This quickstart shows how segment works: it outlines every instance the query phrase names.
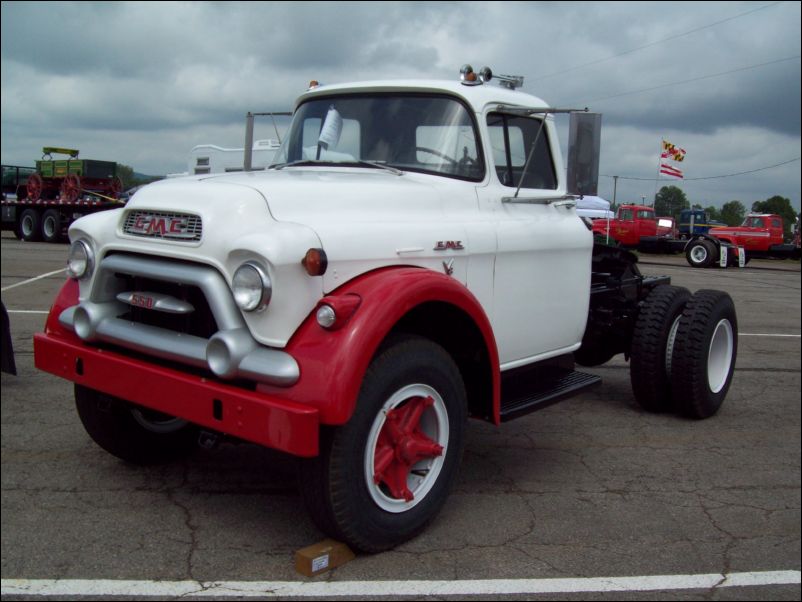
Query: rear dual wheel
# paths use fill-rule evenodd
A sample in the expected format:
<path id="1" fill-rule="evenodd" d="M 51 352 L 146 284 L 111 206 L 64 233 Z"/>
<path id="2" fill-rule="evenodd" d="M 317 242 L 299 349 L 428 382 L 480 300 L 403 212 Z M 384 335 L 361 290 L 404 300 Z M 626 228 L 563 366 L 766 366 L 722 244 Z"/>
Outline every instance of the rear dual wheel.
<path id="1" fill-rule="evenodd" d="M 640 405 L 648 411 L 659 412 L 670 410 L 672 406 L 672 394 L 670 378 L 672 370 L 672 355 L 681 316 L 691 294 L 687 288 L 665 285 L 654 288 L 646 298 L 640 311 L 633 332 L 631 349 L 630 376 L 633 392 Z"/>
<path id="2" fill-rule="evenodd" d="M 634 395 L 644 409 L 655 412 L 673 410 L 685 416 L 698 419 L 710 417 L 717 412 L 723 402 L 731 383 L 737 354 L 737 318 L 732 298 L 724 291 L 702 290 L 691 296 L 687 289 L 670 286 L 658 286 L 647 297 L 636 321 L 632 339 L 630 374 Z"/>
<path id="3" fill-rule="evenodd" d="M 675 409 L 681 414 L 693 418 L 706 418 L 716 413 L 723 402 L 731 383 L 737 354 L 737 319 L 733 301 L 726 292 L 714 290 L 699 290 L 688 302 L 679 323 L 673 352 L 671 379 Z"/>

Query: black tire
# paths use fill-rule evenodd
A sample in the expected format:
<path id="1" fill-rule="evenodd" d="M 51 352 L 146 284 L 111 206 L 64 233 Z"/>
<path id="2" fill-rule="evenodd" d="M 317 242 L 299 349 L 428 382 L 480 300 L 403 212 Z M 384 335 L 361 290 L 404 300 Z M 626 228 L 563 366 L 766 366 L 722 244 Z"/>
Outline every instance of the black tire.
<path id="1" fill-rule="evenodd" d="M 389 549 L 417 535 L 439 512 L 453 484 L 462 455 L 467 414 L 467 398 L 460 372 L 449 354 L 437 344 L 419 337 L 395 338 L 380 349 L 366 373 L 353 416 L 345 425 L 324 432 L 318 457 L 300 465 L 300 489 L 310 515 L 322 531 L 358 550 L 371 553 Z M 424 445 L 442 445 L 442 453 L 431 452 L 419 461 L 404 466 L 395 454 L 407 446 L 412 438 Z M 398 428 L 407 422 L 418 426 L 392 440 L 393 423 Z M 382 450 L 386 452 L 387 462 L 384 469 L 377 468 Z M 413 499 L 402 497 L 404 487 Z M 397 476 L 395 494 L 390 483 Z M 416 407 L 420 413 L 414 418 Z"/>
<path id="2" fill-rule="evenodd" d="M 117 398 L 79 385 L 75 385 L 75 397 L 78 414 L 88 434 L 102 448 L 118 458 L 134 464 L 148 465 L 166 462 L 185 456 L 197 446 L 198 432 L 195 426 L 180 419 L 138 406 Z"/>
<path id="3" fill-rule="evenodd" d="M 51 243 L 58 243 L 61 239 L 61 216 L 58 210 L 54 209 L 45 210 L 41 220 L 41 237 L 44 242 Z"/>
<path id="4" fill-rule="evenodd" d="M 17 225 L 16 234 L 19 239 L 29 242 L 34 242 L 40 240 L 41 235 L 40 222 L 40 215 L 38 211 L 31 208 L 26 208 L 20 215 Z"/>
<path id="5" fill-rule="evenodd" d="M 716 261 L 717 251 L 715 244 L 711 241 L 702 239 L 693 241 L 686 246 L 686 258 L 690 266 L 697 268 L 705 268 L 711 265 Z"/>
<path id="6" fill-rule="evenodd" d="M 683 416 L 700 419 L 710 417 L 717 412 L 725 398 L 731 383 L 737 355 L 737 318 L 733 301 L 726 292 L 713 290 L 699 290 L 687 303 L 678 327 L 676 339 L 673 350 L 671 384 L 674 408 Z"/>
<path id="7" fill-rule="evenodd" d="M 663 412 L 672 409 L 671 386 L 670 382 L 672 350 L 681 317 L 686 304 L 691 297 L 690 291 L 686 288 L 667 285 L 655 287 L 643 302 L 634 326 L 630 354 L 630 379 L 634 395 L 641 407 L 650 412 Z"/>

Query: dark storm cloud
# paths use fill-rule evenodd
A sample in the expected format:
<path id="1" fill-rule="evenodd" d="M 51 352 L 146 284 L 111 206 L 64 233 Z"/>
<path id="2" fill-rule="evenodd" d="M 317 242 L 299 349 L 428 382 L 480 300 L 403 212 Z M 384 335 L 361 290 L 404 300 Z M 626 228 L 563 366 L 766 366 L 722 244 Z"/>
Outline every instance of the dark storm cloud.
<path id="1" fill-rule="evenodd" d="M 556 105 L 588 106 L 604 113 L 603 168 L 612 173 L 651 177 L 654 173 L 654 150 L 661 136 L 672 136 L 690 148 L 688 170 L 707 175 L 738 170 L 734 163 L 749 160 L 746 170 L 800 156 L 800 59 L 764 64 L 800 54 L 800 3 L 767 1 L 726 3 L 578 2 L 269 2 L 157 2 L 2 2 L 2 162 L 28 164 L 42 144 L 81 145 L 144 172 L 161 173 L 184 169 L 187 152 L 196 144 L 242 145 L 245 111 L 288 110 L 312 78 L 329 83 L 380 78 L 455 78 L 460 64 L 489 65 L 497 72 L 526 75 L 524 89 Z M 723 201 L 745 190 L 790 196 L 799 204 L 799 163 L 791 170 L 752 175 L 748 181 L 715 181 Z M 631 184 L 630 195 L 653 196 L 653 184 Z M 702 184 L 687 185 L 708 195 Z"/>

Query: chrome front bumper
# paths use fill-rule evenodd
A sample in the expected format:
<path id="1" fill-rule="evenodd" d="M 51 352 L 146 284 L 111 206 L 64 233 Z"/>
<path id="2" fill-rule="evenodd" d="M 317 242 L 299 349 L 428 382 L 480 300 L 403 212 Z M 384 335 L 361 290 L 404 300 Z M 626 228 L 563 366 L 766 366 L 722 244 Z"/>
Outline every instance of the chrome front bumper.
<path id="1" fill-rule="evenodd" d="M 59 323 L 86 342 L 105 342 L 158 358 L 209 370 L 219 377 L 225 379 L 241 378 L 279 386 L 292 386 L 300 377 L 298 363 L 287 353 L 260 345 L 251 335 L 234 300 L 228 285 L 218 271 L 205 265 L 176 263 L 166 260 L 119 254 L 108 256 L 100 263 L 90 299 L 63 311 L 59 317 Z M 129 310 L 128 306 L 117 299 L 122 291 L 117 274 L 146 278 L 196 287 L 202 291 L 219 329 L 209 339 L 119 318 Z"/>

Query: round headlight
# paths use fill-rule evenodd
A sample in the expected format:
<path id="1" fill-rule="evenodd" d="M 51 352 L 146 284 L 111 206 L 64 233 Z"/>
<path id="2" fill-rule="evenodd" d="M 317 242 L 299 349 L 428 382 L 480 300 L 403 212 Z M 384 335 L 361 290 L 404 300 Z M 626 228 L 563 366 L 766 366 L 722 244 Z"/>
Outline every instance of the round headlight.
<path id="1" fill-rule="evenodd" d="M 265 269 L 255 262 L 246 262 L 237 269 L 232 279 L 232 289 L 235 301 L 239 308 L 249 312 L 262 309 L 268 305 L 272 292 L 272 287 L 270 279 Z"/>
<path id="2" fill-rule="evenodd" d="M 72 278 L 77 279 L 81 279 L 91 275 L 94 267 L 94 256 L 90 246 L 85 240 L 76 240 L 71 244 L 68 257 L 67 268 L 68 275 Z"/>

